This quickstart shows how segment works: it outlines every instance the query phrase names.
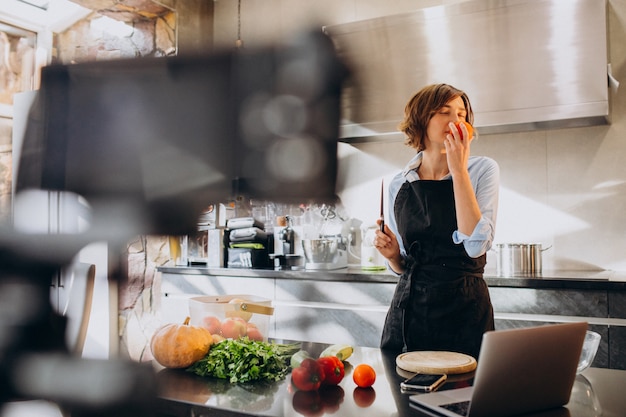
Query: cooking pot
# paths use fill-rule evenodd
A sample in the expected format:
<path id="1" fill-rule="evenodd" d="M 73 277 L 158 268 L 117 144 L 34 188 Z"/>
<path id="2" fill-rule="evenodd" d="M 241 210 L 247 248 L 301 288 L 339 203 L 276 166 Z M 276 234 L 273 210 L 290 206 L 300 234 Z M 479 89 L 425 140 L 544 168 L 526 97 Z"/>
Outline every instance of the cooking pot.
<path id="1" fill-rule="evenodd" d="M 550 248 L 550 247 L 543 249 L 541 244 L 511 243 L 503 243 L 501 244 L 496 244 L 497 262 L 497 275 L 505 277 L 522 276 L 537 276 L 541 275 L 542 269 L 542 252 Z"/>

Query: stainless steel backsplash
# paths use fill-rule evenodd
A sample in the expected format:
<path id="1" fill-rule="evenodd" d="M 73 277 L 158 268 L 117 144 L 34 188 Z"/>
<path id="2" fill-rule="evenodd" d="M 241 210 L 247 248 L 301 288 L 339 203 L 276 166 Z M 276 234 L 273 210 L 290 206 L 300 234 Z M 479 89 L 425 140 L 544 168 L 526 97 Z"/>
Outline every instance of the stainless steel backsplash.
<path id="1" fill-rule="evenodd" d="M 397 126 L 403 114 L 404 105 L 415 92 L 427 84 L 444 82 L 466 91 L 469 95 L 475 111 L 475 124 L 481 133 L 507 132 L 558 127 L 585 126 L 608 123 L 609 113 L 607 78 L 607 21 L 605 0 L 476 0 L 456 4 L 422 9 L 414 12 L 324 27 L 324 31 L 333 39 L 340 55 L 351 66 L 353 73 L 352 82 L 343 93 L 341 138 L 348 141 L 375 136 L 397 134 Z"/>

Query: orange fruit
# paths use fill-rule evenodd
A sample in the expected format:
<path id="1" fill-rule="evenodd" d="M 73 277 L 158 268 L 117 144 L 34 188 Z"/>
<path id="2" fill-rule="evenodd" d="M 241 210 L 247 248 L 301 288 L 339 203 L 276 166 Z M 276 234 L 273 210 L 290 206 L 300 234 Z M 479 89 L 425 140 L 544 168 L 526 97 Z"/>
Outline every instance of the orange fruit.
<path id="1" fill-rule="evenodd" d="M 353 380 L 358 387 L 365 388 L 371 387 L 374 383 L 376 379 L 376 373 L 374 369 L 370 365 L 366 364 L 359 364 L 354 368 L 353 373 Z"/>
<path id="2" fill-rule="evenodd" d="M 474 129 L 472 125 L 469 123 L 465 121 L 461 121 L 456 123 L 455 124 L 460 135 L 463 137 L 463 134 L 460 125 L 462 123 L 464 123 L 468 132 L 468 138 L 472 138 L 473 136 Z"/>

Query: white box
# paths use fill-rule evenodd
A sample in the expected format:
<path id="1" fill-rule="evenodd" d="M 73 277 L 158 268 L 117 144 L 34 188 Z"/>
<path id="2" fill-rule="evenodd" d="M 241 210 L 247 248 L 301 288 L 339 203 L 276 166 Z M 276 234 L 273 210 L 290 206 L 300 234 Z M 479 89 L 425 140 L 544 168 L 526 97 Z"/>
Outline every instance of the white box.
<path id="1" fill-rule="evenodd" d="M 207 267 L 224 267 L 224 245 L 223 241 L 224 237 L 224 229 L 210 229 L 207 231 L 208 235 L 207 260 Z"/>

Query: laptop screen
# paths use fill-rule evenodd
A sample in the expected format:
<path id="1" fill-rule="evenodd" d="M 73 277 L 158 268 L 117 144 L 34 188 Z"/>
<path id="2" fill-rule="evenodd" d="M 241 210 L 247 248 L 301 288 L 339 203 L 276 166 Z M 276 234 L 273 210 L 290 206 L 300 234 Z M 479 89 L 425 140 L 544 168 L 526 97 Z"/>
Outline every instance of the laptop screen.
<path id="1" fill-rule="evenodd" d="M 471 400 L 468 415 L 472 417 L 491 416 L 504 417 L 559 407 L 566 404 L 569 400 L 587 327 L 587 322 L 548 325 L 516 329 L 494 331 L 485 333 L 474 380 L 472 387 L 441 391 L 431 394 L 410 396 L 411 404 L 439 415 L 454 416 L 467 414 L 456 413 L 456 409 L 461 406 L 457 403 Z"/>

